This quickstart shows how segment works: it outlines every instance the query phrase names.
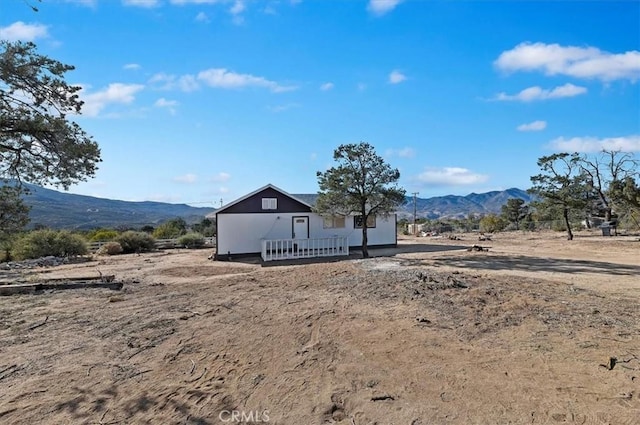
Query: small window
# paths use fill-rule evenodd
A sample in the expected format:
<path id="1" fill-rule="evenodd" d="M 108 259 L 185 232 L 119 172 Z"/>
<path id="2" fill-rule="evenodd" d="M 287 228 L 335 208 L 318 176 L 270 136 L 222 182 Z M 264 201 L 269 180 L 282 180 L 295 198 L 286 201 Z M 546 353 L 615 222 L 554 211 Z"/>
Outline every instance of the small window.
<path id="1" fill-rule="evenodd" d="M 262 209 L 265 210 L 276 210 L 277 208 L 277 198 L 262 198 Z"/>
<path id="2" fill-rule="evenodd" d="M 363 216 L 361 215 L 356 215 L 358 216 L 354 216 L 354 228 L 362 228 L 363 226 Z M 376 219 L 375 215 L 369 215 L 367 221 L 367 228 L 375 228 L 376 226 Z"/>
<path id="3" fill-rule="evenodd" d="M 339 216 L 332 216 L 324 217 L 323 228 L 327 229 L 334 228 L 345 228 L 345 216 L 341 216 L 337 215 Z"/>

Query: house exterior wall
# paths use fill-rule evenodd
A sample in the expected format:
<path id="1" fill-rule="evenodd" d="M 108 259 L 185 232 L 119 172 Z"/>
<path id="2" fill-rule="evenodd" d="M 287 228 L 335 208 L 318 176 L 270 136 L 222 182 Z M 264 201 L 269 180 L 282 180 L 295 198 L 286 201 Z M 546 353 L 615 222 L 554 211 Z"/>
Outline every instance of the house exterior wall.
<path id="1" fill-rule="evenodd" d="M 362 232 L 360 228 L 354 228 L 354 220 L 352 216 L 345 219 L 345 228 L 327 229 L 323 228 L 324 219 L 315 213 L 307 212 L 292 212 L 288 213 L 221 213 L 217 215 L 217 253 L 219 257 L 228 254 L 255 254 L 261 252 L 261 240 L 266 239 L 292 239 L 292 217 L 309 216 L 309 238 L 318 238 L 338 236 L 347 236 L 351 247 L 360 247 L 362 243 Z M 368 228 L 368 245 L 372 247 L 378 245 L 390 246 L 397 244 L 396 229 L 396 218 L 394 214 L 387 217 L 376 217 L 376 228 Z"/>

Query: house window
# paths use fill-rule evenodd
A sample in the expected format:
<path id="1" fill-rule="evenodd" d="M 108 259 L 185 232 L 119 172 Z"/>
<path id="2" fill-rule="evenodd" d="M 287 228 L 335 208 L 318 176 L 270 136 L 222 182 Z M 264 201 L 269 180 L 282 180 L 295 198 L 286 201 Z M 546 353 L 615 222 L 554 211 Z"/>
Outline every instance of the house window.
<path id="1" fill-rule="evenodd" d="M 362 228 L 363 226 L 363 216 L 361 215 L 356 215 L 358 216 L 354 216 L 354 228 Z M 375 228 L 376 226 L 376 219 L 375 215 L 369 215 L 367 219 L 367 228 Z"/>
<path id="2" fill-rule="evenodd" d="M 346 217 L 337 215 L 338 216 L 332 216 L 324 217 L 323 224 L 323 228 L 327 229 L 338 228 L 345 228 L 345 218 Z"/>
<path id="3" fill-rule="evenodd" d="M 277 198 L 262 198 L 262 209 L 265 210 L 276 210 L 277 208 Z"/>

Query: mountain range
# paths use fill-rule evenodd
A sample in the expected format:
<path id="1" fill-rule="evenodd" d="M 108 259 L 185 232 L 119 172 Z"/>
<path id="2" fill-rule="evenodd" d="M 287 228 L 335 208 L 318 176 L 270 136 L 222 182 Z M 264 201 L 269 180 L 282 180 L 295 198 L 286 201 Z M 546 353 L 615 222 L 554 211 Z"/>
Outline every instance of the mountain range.
<path id="1" fill-rule="evenodd" d="M 30 216 L 31 220 L 30 227 L 42 225 L 47 227 L 84 230 L 103 227 L 108 228 L 139 228 L 146 225 L 154 226 L 179 216 L 189 223 L 195 223 L 214 212 L 214 208 L 195 207 L 184 204 L 175 204 L 149 201 L 139 202 L 106 199 L 57 191 L 33 185 L 26 185 L 30 193 L 24 196 L 25 203 L 31 207 Z M 516 188 L 501 191 L 495 191 L 478 194 L 474 193 L 464 196 L 452 195 L 428 198 L 415 198 L 415 209 L 417 217 L 434 219 L 441 218 L 458 218 L 473 214 L 499 213 L 502 205 L 510 198 L 519 198 L 528 203 L 533 199 L 527 192 Z M 404 205 L 397 209 L 398 218 L 412 218 L 414 213 L 414 198 L 408 196 Z M 313 204 L 317 195 L 309 194 L 292 195 L 308 203 Z"/>

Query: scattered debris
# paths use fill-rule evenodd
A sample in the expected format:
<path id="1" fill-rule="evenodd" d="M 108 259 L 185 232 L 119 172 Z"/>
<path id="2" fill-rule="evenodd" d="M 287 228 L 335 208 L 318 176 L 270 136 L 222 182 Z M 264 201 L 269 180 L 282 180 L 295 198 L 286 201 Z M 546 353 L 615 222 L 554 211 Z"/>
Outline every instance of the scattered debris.
<path id="1" fill-rule="evenodd" d="M 383 395 L 375 396 L 371 398 L 371 401 L 393 401 L 396 399 L 393 396 L 386 394 Z"/>
<path id="2" fill-rule="evenodd" d="M 0 268 L 5 270 L 22 269 L 31 269 L 41 267 L 52 267 L 67 264 L 78 263 L 90 261 L 90 258 L 80 257 L 65 257 L 47 256 L 36 259 L 31 259 L 20 261 L 12 261 L 0 264 Z"/>
<path id="3" fill-rule="evenodd" d="M 486 248 L 479 245 L 474 244 L 474 245 L 466 250 L 469 251 L 473 251 L 488 252 L 490 248 Z"/>
<path id="4" fill-rule="evenodd" d="M 418 280 L 424 282 L 428 283 L 427 288 L 432 290 L 437 289 L 460 288 L 465 289 L 469 287 L 469 285 L 457 279 L 450 275 L 446 275 L 444 279 L 439 280 L 428 274 L 427 274 L 418 271 L 417 276 Z"/>
<path id="5" fill-rule="evenodd" d="M 39 283 L 8 285 L 0 285 L 0 296 L 6 295 L 25 294 L 38 294 L 46 290 L 64 290 L 71 289 L 94 288 L 107 288 L 113 290 L 120 290 L 124 287 L 124 282 L 113 282 L 115 281 L 104 282 L 100 279 L 83 280 L 77 281 L 68 278 L 65 282 L 54 281 Z"/>
<path id="6" fill-rule="evenodd" d="M 44 320 L 43 322 L 33 325 L 29 327 L 29 330 L 33 330 L 42 326 L 46 324 L 48 320 L 49 316 L 47 315 Z"/>

